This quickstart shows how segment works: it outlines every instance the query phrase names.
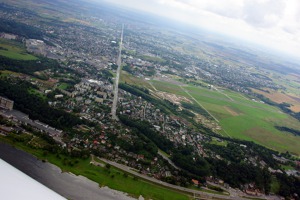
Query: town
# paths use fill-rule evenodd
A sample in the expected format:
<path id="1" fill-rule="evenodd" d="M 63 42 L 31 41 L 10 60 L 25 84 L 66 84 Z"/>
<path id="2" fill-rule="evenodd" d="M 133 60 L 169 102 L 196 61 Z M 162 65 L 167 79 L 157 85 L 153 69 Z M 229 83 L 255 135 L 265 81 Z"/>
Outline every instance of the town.
<path id="1" fill-rule="evenodd" d="M 215 115 L 206 109 L 184 88 L 184 84 L 199 85 L 206 90 L 215 92 L 223 95 L 221 87 L 252 97 L 251 101 L 262 105 L 267 103 L 249 88 L 269 88 L 275 90 L 285 90 L 284 86 L 278 84 L 267 77 L 268 72 L 257 67 L 252 63 L 226 58 L 222 55 L 214 57 L 217 51 L 203 53 L 201 57 L 189 50 L 178 50 L 187 39 L 178 33 L 166 30 L 163 34 L 161 28 L 129 18 L 112 17 L 112 13 L 70 14 L 70 22 L 45 18 L 38 22 L 33 12 L 1 3 L 0 16 L 2 23 L 16 22 L 28 29 L 28 33 L 20 34 L 15 31 L 0 32 L 1 42 L 23 48 L 29 54 L 36 57 L 29 65 L 33 68 L 14 70 L 14 60 L 3 56 L 4 61 L 13 65 L 2 65 L 0 75 L 1 79 L 0 94 L 0 130 L 1 136 L 17 141 L 22 134 L 31 139 L 25 144 L 35 148 L 47 149 L 39 143 L 39 136 L 51 143 L 53 139 L 62 151 L 83 157 L 93 156 L 132 168 L 134 172 L 157 180 L 184 188 L 197 189 L 209 194 L 214 193 L 233 199 L 237 196 L 249 198 L 280 199 L 280 195 L 298 199 L 296 192 L 286 194 L 283 190 L 271 191 L 271 179 L 283 181 L 291 179 L 299 184 L 300 160 L 287 152 L 280 152 L 262 146 L 251 141 L 237 139 L 219 134 L 226 131 Z M 111 117 L 118 64 L 119 48 L 123 50 L 120 55 L 122 60 L 116 112 L 118 119 Z M 161 90 L 154 85 L 155 81 L 176 85 L 183 90 L 172 93 Z M 35 113 L 33 100 L 39 107 L 45 109 L 45 113 Z M 125 24 L 123 44 L 120 44 L 121 24 Z M 225 94 L 224 101 L 233 102 L 236 101 Z M 238 178 L 232 178 L 230 173 L 235 173 Z M 91 164 L 100 165 L 95 161 L 91 160 Z M 58 13 L 58 18 L 66 16 Z M 17 85 L 23 87 L 19 92 Z M 191 46 L 192 50 L 199 41 Z"/>

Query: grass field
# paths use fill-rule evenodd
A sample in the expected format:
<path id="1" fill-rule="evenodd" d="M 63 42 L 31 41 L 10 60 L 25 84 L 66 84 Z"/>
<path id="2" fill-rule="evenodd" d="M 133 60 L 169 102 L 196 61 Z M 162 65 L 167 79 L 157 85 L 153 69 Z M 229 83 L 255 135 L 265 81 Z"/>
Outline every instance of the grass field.
<path id="1" fill-rule="evenodd" d="M 44 95 L 39 91 L 35 89 L 30 89 L 28 92 L 31 94 L 35 95 L 43 99 L 44 100 L 46 100 L 46 96 Z"/>
<path id="2" fill-rule="evenodd" d="M 66 83 L 62 83 L 57 87 L 60 89 L 65 90 L 69 88 L 70 86 L 70 84 Z"/>
<path id="3" fill-rule="evenodd" d="M 198 86 L 187 85 L 183 85 L 181 89 L 178 85 L 168 82 L 154 80 L 150 81 L 157 90 L 171 93 L 191 98 L 183 89 L 185 90 L 217 119 L 222 128 L 221 134 L 235 138 L 253 141 L 270 148 L 283 152 L 288 151 L 300 156 L 300 138 L 291 134 L 281 132 L 276 129 L 274 125 L 283 126 L 287 126 L 299 130 L 300 128 L 300 123 L 295 119 L 282 112 L 277 108 L 248 98 L 239 93 L 221 88 L 215 89 L 209 89 Z"/>
<path id="4" fill-rule="evenodd" d="M 159 57 L 155 57 L 146 55 L 140 55 L 142 56 L 137 56 L 146 61 L 161 63 L 165 62 L 165 60 Z"/>
<path id="5" fill-rule="evenodd" d="M 0 77 L 7 77 L 12 75 L 15 76 L 19 76 L 22 74 L 20 73 L 14 72 L 7 70 L 0 70 Z"/>
<path id="6" fill-rule="evenodd" d="M 132 85 L 136 85 L 141 87 L 145 87 L 145 88 L 153 90 L 152 86 L 146 81 L 144 79 L 135 77 L 130 74 L 129 73 L 125 71 L 121 71 L 120 80 L 120 82 L 125 83 Z"/>
<path id="7" fill-rule="evenodd" d="M 220 132 L 222 135 L 245 140 L 254 141 L 269 148 L 283 152 L 288 151 L 299 156 L 300 154 L 300 138 L 291 134 L 282 132 L 276 129 L 275 126 L 284 126 L 299 130 L 300 128 L 300 122 L 286 114 L 282 112 L 277 108 L 257 101 L 252 100 L 242 94 L 227 89 L 217 88 L 210 89 L 198 86 L 188 85 L 182 84 L 182 88 L 177 84 L 170 81 L 153 80 L 149 81 L 142 79 L 136 78 L 125 72 L 122 72 L 121 81 L 141 86 L 154 90 L 161 91 L 183 96 L 191 99 L 191 96 L 213 115 L 219 122 L 222 128 Z"/>
<path id="8" fill-rule="evenodd" d="M 283 113 L 278 109 L 268 105 L 248 99 L 241 98 L 232 92 L 223 91 L 224 94 L 217 94 L 216 91 L 211 91 L 207 90 L 204 92 L 202 88 L 189 86 L 185 89 L 187 89 L 192 96 L 198 101 L 219 120 L 224 131 L 230 136 L 236 138 L 254 141 L 273 149 L 280 151 L 289 151 L 298 155 L 300 155 L 300 137 L 278 131 L 274 126 L 277 125 L 286 126 L 286 124 L 291 124 L 299 129 L 300 125 L 299 121 L 296 120 Z M 228 96 L 234 100 L 230 100 L 227 96 Z"/>
<path id="9" fill-rule="evenodd" d="M 31 148 L 24 144 L 18 142 L 14 142 L 13 145 L 18 148 L 23 150 L 37 157 L 42 160 L 46 160 L 51 163 L 61 168 L 62 171 L 68 172 L 72 172 L 73 174 L 80 175 L 84 176 L 100 184 L 98 186 L 107 186 L 110 188 L 125 192 L 137 198 L 141 194 L 145 199 L 162 200 L 166 199 L 183 200 L 189 200 L 190 198 L 185 194 L 156 185 L 138 178 L 136 178 L 123 172 L 112 166 L 109 169 L 105 167 L 101 167 L 90 164 L 91 158 L 86 159 L 72 158 L 67 156 L 61 155 L 57 155 L 49 153 L 44 154 L 46 153 L 42 150 L 36 149 Z M 0 136 L 0 140 L 8 143 L 12 144 L 12 141 L 5 137 Z"/>
<path id="10" fill-rule="evenodd" d="M 38 58 L 28 53 L 27 54 L 25 47 L 22 46 L 22 44 L 16 42 L 3 39 L 0 39 L 0 55 L 3 56 L 13 59 L 20 60 L 35 60 Z"/>
<path id="11" fill-rule="evenodd" d="M 213 144 L 221 146 L 227 146 L 227 141 L 218 141 L 218 139 L 213 137 L 211 142 L 209 143 L 212 144 Z"/>

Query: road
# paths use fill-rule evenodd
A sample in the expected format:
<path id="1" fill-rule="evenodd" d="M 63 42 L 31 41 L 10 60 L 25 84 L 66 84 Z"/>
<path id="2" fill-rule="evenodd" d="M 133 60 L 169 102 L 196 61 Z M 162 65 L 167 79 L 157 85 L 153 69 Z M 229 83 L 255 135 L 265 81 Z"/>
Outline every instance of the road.
<path id="1" fill-rule="evenodd" d="M 148 176 L 146 175 L 141 174 L 135 171 L 131 168 L 127 166 L 111 161 L 106 159 L 97 157 L 99 159 L 105 163 L 110 164 L 110 165 L 122 170 L 133 175 L 143 179 L 154 183 L 162 186 L 176 190 L 187 193 L 189 193 L 192 195 L 196 195 L 196 196 L 200 195 L 201 199 L 215 199 L 213 198 L 220 199 L 234 199 L 232 200 L 245 199 L 237 195 L 231 196 L 222 195 L 209 193 L 204 192 L 187 188 L 174 185 L 164 182 Z M 92 164 L 96 165 L 100 165 L 101 163 L 98 162 L 93 159 L 93 160 Z"/>
<path id="2" fill-rule="evenodd" d="M 189 96 L 202 108 L 217 122 L 219 123 L 219 120 L 210 113 L 202 104 L 198 101 L 185 89 L 180 85 L 178 86 Z"/>
<path id="3" fill-rule="evenodd" d="M 5 110 L 0 113 L 0 115 L 11 116 L 18 120 L 19 121 L 25 124 L 28 124 L 32 126 L 49 134 L 53 139 L 62 144 L 63 143 L 61 140 L 62 131 L 56 129 L 48 125 L 38 121 L 39 120 L 31 120 L 28 115 L 25 114 L 17 110 Z"/>
<path id="4" fill-rule="evenodd" d="M 117 120 L 118 120 L 118 118 L 116 114 L 118 99 L 118 88 L 119 80 L 121 69 L 121 62 L 122 64 L 121 57 L 122 50 L 123 36 L 124 25 L 123 23 L 122 28 L 120 42 L 118 58 L 117 59 L 117 63 L 116 63 L 118 67 L 117 70 L 116 78 L 115 79 L 114 92 L 114 96 L 113 103 L 111 111 L 112 117 L 112 119 Z"/>
<path id="5" fill-rule="evenodd" d="M 67 199 L 78 200 L 78 199 L 91 200 L 133 200 L 135 199 L 126 195 L 128 194 L 111 189 L 107 187 L 99 187 L 99 184 L 84 177 L 79 175 L 79 176 L 72 174 L 73 173 L 62 172 L 60 168 L 48 162 L 44 162 L 29 154 L 4 143 L 0 142 L 0 158 L 24 173 Z M 30 180 L 23 182 L 19 178 L 20 184 L 25 184 L 23 188 L 11 188 L 10 191 L 13 192 L 17 192 L 21 193 L 28 188 L 26 184 L 30 184 Z M 11 180 L 4 178 L 6 177 L 1 176 L 2 181 L 6 181 L 9 186 Z M 12 198 L 7 198 L 3 197 L 1 192 L 1 199 L 14 199 Z M 34 192 L 42 192 L 40 189 Z M 0 190 L 3 189 L 2 184 Z M 25 195 L 23 199 L 27 199 Z M 3 171 L 3 168 L 0 169 Z"/>
<path id="6" fill-rule="evenodd" d="M 148 102 L 146 102 L 144 109 L 143 115 L 143 119 L 147 118 L 146 117 L 146 110 Z"/>
<path id="7" fill-rule="evenodd" d="M 215 90 L 221 94 L 222 94 L 227 97 L 230 101 L 235 102 L 234 99 L 233 99 L 229 96 L 220 90 L 216 87 L 214 87 Z"/>
<path id="8" fill-rule="evenodd" d="M 172 165 L 175 169 L 182 170 L 176 166 L 168 157 L 159 151 L 158 150 L 158 154 L 163 157 L 163 159 L 167 160 L 171 166 Z"/>
<path id="9" fill-rule="evenodd" d="M 248 195 L 239 190 L 229 187 L 228 189 L 221 186 L 217 184 L 211 183 L 213 182 L 207 182 L 211 185 L 213 185 L 221 188 L 230 193 L 230 196 L 224 195 L 214 194 L 191 189 L 174 185 L 164 182 L 148 176 L 146 175 L 141 174 L 133 170 L 136 170 L 134 169 L 129 167 L 106 159 L 97 157 L 98 159 L 107 164 L 109 164 L 115 167 L 133 175 L 143 179 L 154 183 L 165 187 L 194 195 L 197 197 L 200 196 L 200 199 L 224 199 L 239 200 L 253 198 L 257 197 L 257 198 L 269 200 L 279 200 L 281 199 L 277 196 L 270 195 L 255 196 Z M 99 166 L 103 166 L 103 163 L 100 163 L 94 160 L 94 155 L 92 155 L 92 160 L 91 164 L 93 164 Z"/>

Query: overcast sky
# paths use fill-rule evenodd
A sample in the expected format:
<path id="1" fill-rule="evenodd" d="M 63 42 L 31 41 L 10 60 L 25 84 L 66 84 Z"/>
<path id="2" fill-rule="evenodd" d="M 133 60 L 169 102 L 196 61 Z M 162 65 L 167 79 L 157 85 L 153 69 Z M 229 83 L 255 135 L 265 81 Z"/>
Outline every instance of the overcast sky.
<path id="1" fill-rule="evenodd" d="M 125 0 L 108 0 L 110 2 L 148 12 L 182 21 L 188 23 L 196 25 L 200 27 L 227 34 L 261 44 L 279 50 L 283 50 L 299 57 L 300 55 L 300 0 Z"/>

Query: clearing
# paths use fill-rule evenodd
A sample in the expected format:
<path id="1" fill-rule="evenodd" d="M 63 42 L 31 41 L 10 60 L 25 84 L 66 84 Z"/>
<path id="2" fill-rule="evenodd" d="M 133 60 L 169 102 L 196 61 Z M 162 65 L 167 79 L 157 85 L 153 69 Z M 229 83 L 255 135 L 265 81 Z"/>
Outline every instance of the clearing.
<path id="1" fill-rule="evenodd" d="M 38 58 L 28 53 L 27 53 L 25 48 L 23 45 L 23 44 L 13 41 L 2 39 L 0 37 L 0 55 L 11 59 L 22 60 L 35 60 Z"/>

